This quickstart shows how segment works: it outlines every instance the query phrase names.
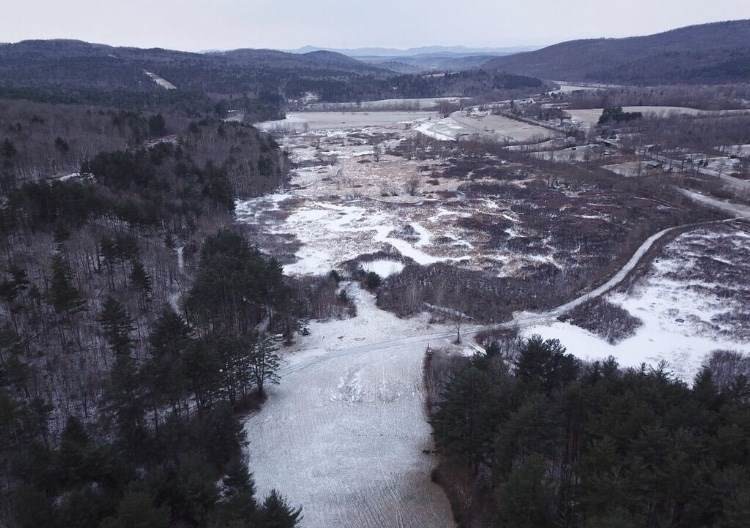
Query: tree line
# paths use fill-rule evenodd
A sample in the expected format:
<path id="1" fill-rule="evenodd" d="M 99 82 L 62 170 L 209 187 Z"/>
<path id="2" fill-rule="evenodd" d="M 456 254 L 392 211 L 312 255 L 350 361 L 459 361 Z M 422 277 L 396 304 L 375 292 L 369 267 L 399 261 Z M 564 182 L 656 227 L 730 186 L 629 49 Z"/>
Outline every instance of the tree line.
<path id="1" fill-rule="evenodd" d="M 434 439 L 442 460 L 438 479 L 449 489 L 464 489 L 467 494 L 455 503 L 461 526 L 564 527 L 741 527 L 750 524 L 750 391 L 748 362 L 736 353 L 716 353 L 689 385 L 673 376 L 666 366 L 621 369 L 613 358 L 586 364 L 568 353 L 558 341 L 535 337 L 519 342 L 493 342 L 485 353 L 435 368 L 428 366 L 427 375 L 431 385 L 441 387 L 431 417 Z"/>

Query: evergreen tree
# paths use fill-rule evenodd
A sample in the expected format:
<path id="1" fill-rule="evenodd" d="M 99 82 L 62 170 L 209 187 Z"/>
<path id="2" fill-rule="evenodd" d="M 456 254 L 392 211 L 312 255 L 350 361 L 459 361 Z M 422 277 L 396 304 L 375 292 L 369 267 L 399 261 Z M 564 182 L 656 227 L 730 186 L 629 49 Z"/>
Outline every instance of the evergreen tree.
<path id="1" fill-rule="evenodd" d="M 58 136 L 55 140 L 54 144 L 56 149 L 60 152 L 60 154 L 64 155 L 68 153 L 70 149 L 69 144 L 62 138 Z"/>
<path id="2" fill-rule="evenodd" d="M 226 526 L 250 526 L 257 525 L 258 508 L 254 497 L 255 493 L 255 486 L 247 467 L 247 461 L 240 457 L 235 457 L 227 466 L 225 475 L 222 481 L 223 485 L 223 495 L 217 515 L 218 519 L 215 524 Z"/>
<path id="3" fill-rule="evenodd" d="M 278 337 L 267 334 L 261 335 L 253 349 L 250 360 L 251 371 L 259 394 L 263 397 L 266 383 L 279 384 L 278 370 L 280 365 L 280 358 L 278 354 L 279 346 L 279 342 Z"/>
<path id="4" fill-rule="evenodd" d="M 106 393 L 108 413 L 114 420 L 117 427 L 118 439 L 129 453 L 143 455 L 138 451 L 145 439 L 143 424 L 144 411 L 141 379 L 134 360 L 127 354 L 118 354 L 110 374 L 110 378 Z"/>
<path id="5" fill-rule="evenodd" d="M 149 377 L 151 397 L 154 405 L 170 404 L 174 409 L 178 409 L 178 402 L 186 395 L 188 388 L 185 360 L 185 356 L 192 345 L 192 331 L 183 319 L 167 305 L 158 320 L 154 324 L 149 339 L 151 358 L 144 370 Z"/>
<path id="6" fill-rule="evenodd" d="M 133 322 L 124 306 L 117 301 L 113 297 L 108 297 L 105 301 L 103 308 L 97 319 L 102 326 L 104 330 L 105 337 L 113 352 L 117 355 L 128 355 L 132 349 L 133 343 L 130 334 L 133 330 Z"/>
<path id="7" fill-rule="evenodd" d="M 276 490 L 272 490 L 268 497 L 264 500 L 260 513 L 261 523 L 264 528 L 296 528 L 299 524 L 302 518 L 302 508 L 293 509 L 287 502 Z"/>
<path id="8" fill-rule="evenodd" d="M 101 528 L 168 528 L 170 525 L 170 519 L 169 510 L 166 506 L 158 507 L 154 504 L 153 498 L 146 493 L 141 491 L 129 491 L 122 499 L 118 505 L 116 515 L 106 519 L 101 523 Z"/>
<path id="9" fill-rule="evenodd" d="M 0 147 L 0 154 L 7 159 L 11 159 L 17 155 L 17 151 L 15 145 L 9 140 L 11 139 L 6 138 Z"/>
<path id="10" fill-rule="evenodd" d="M 85 302 L 77 288 L 73 285 L 69 266 L 60 255 L 54 255 L 52 263 L 52 276 L 49 289 L 49 298 L 56 311 L 61 314 L 72 314 L 80 311 L 85 307 Z"/>
<path id="11" fill-rule="evenodd" d="M 166 135 L 166 123 L 164 118 L 161 114 L 157 114 L 149 118 L 148 125 L 149 129 L 149 133 L 151 137 L 160 137 Z"/>
<path id="12" fill-rule="evenodd" d="M 144 298 L 148 298 L 152 292 L 152 281 L 150 276 L 149 276 L 140 260 L 134 260 L 132 263 L 132 267 L 130 277 L 130 281 L 133 286 L 142 292 Z"/>

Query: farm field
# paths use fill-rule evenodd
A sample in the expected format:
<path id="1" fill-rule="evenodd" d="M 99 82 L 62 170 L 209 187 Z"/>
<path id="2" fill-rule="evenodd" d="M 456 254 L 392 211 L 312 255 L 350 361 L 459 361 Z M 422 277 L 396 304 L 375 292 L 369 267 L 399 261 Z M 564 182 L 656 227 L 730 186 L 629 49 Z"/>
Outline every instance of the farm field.
<path id="1" fill-rule="evenodd" d="M 450 117 L 440 120 L 431 120 L 418 125 L 417 130 L 429 137 L 442 141 L 454 141 L 462 138 L 477 137 L 505 143 L 540 142 L 559 135 L 558 133 L 546 128 L 497 115 L 466 116 L 464 112 L 454 112 Z"/>
<path id="2" fill-rule="evenodd" d="M 684 107 L 664 106 L 627 106 L 622 108 L 624 112 L 640 112 L 646 115 L 653 115 L 661 117 L 667 116 L 673 114 L 699 116 L 727 116 L 739 114 L 747 114 L 748 110 L 730 110 L 716 111 L 702 110 Z M 569 109 L 565 111 L 570 115 L 574 122 L 581 123 L 585 128 L 590 128 L 596 125 L 604 110 L 602 107 L 597 109 Z"/>

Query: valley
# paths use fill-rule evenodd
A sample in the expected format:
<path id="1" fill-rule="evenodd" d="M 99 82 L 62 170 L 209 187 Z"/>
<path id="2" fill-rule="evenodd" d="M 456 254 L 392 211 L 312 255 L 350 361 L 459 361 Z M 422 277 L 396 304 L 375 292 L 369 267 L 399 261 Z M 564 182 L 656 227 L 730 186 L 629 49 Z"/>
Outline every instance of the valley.
<path id="1" fill-rule="evenodd" d="M 713 220 L 710 210 L 698 214 L 694 200 L 670 193 L 670 202 L 648 198 L 649 185 L 627 197 L 624 190 L 598 188 L 602 181 L 564 179 L 550 186 L 541 166 L 495 153 L 472 154 L 470 135 L 489 130 L 497 144 L 549 141 L 544 135 L 512 136 L 514 130 L 527 125 L 503 116 L 463 129 L 478 119 L 469 111 L 456 112 L 450 121 L 467 135 L 456 150 L 458 136 L 438 133 L 449 125 L 435 113 L 421 111 L 309 112 L 290 114 L 285 121 L 261 123 L 259 127 L 277 135 L 293 162 L 292 176 L 283 192 L 237 203 L 237 218 L 292 275 L 323 275 L 333 270 L 347 278 L 339 287 L 357 306 L 353 319 L 311 322 L 308 335 L 286 350 L 280 388 L 271 390 L 272 399 L 245 423 L 258 488 L 265 494 L 280 483 L 294 502 L 308 505 L 303 526 L 318 528 L 349 520 L 350 526 L 452 526 L 443 491 L 430 483 L 431 442 L 425 416 L 421 366 L 425 347 L 450 348 L 467 355 L 474 354 L 473 336 L 494 328 L 559 339 L 584 361 L 614 358 L 623 366 L 636 368 L 666 360 L 679 378 L 690 381 L 710 351 L 722 348 L 750 352 L 750 337 L 744 333 L 744 316 L 723 301 L 731 291 L 740 308 L 746 305 L 740 254 L 718 257 L 717 250 L 728 243 L 745 247 L 747 223 Z M 577 274 L 584 275 L 576 288 L 563 288 L 537 301 L 502 299 L 502 308 L 452 296 L 449 288 L 439 291 L 442 280 L 463 281 L 467 273 L 484 288 L 521 282 L 523 294 L 536 296 L 536 281 L 549 291 L 549 268 L 563 275 L 568 286 Z M 638 321 L 623 336 L 606 334 L 613 321 L 593 319 L 585 306 L 602 302 L 620 307 Z M 603 238 L 623 236 L 616 226 L 625 221 L 635 230 L 648 210 L 650 222 L 676 225 L 620 245 L 602 245 Z M 352 278 L 374 270 L 384 282 L 375 296 Z M 554 233 L 566 221 L 580 234 L 574 245 L 561 245 Z M 725 263 L 734 267 L 721 292 L 709 277 Z M 427 295 L 413 286 L 426 268 L 438 290 Z M 464 344 L 456 347 L 456 312 L 465 314 Z M 396 318 L 382 299 L 390 294 L 399 299 Z M 750 211 L 728 208 L 734 216 L 749 217 Z M 666 243 L 674 229 L 683 234 Z"/>
<path id="2" fill-rule="evenodd" d="M 533 6 L 481 2 L 456 8 L 430 0 L 396 5 L 283 3 L 208 4 L 187 0 L 176 6 L 106 5 L 99 9 L 12 4 L 0 49 L 0 500 L 0 527 L 18 528 L 746 528 L 750 518 L 750 20 L 716 21 L 750 15 L 750 8 L 736 1 L 596 4 L 583 11 L 545 1 Z M 607 35 L 552 43 L 562 36 Z"/>

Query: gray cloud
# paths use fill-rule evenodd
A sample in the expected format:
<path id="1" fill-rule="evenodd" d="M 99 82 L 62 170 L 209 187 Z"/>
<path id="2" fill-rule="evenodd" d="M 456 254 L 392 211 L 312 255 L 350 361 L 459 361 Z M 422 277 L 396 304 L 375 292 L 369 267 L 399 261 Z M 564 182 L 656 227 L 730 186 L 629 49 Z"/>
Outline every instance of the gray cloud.
<path id="1" fill-rule="evenodd" d="M 10 42 L 32 38 L 76 38 L 88 41 L 144 47 L 155 46 L 188 50 L 225 49 L 245 47 L 292 48 L 308 44 L 330 47 L 386 46 L 405 47 L 435 44 L 481 46 L 506 46 L 551 43 L 567 39 L 584 37 L 641 35 L 692 24 L 722 20 L 750 18 L 750 2 L 743 0 L 561 0 L 510 1 L 502 0 L 196 0 L 64 0 L 7 1 L 0 22 L 0 41 Z"/>

